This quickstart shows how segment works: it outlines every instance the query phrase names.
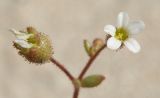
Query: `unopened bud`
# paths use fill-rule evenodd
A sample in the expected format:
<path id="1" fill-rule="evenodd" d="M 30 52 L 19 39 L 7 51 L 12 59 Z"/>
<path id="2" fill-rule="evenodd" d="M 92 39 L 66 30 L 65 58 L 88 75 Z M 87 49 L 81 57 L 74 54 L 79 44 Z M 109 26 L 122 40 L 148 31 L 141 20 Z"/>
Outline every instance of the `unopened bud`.
<path id="1" fill-rule="evenodd" d="M 104 45 L 104 41 L 102 39 L 98 38 L 94 40 L 90 51 L 92 52 L 90 53 L 92 57 L 93 56 L 94 56 L 97 51 Z"/>

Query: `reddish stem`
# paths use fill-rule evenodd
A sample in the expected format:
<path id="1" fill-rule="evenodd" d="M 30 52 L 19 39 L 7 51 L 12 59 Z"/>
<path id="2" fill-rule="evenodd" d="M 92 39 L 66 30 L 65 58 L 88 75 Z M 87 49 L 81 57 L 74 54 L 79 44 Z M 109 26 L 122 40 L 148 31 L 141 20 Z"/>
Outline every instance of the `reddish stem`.
<path id="1" fill-rule="evenodd" d="M 78 98 L 79 93 L 80 89 L 79 85 L 78 85 L 74 83 L 75 79 L 67 69 L 61 64 L 56 60 L 54 58 L 50 58 L 50 61 L 56 65 L 56 66 L 62 70 L 71 81 L 73 83 L 74 89 L 73 97 L 71 98 Z M 82 71 L 79 76 L 78 79 L 81 80 L 90 67 L 93 62 L 100 53 L 106 46 L 107 45 L 103 45 L 95 54 L 94 56 L 90 57 L 90 58 Z"/>
<path id="2" fill-rule="evenodd" d="M 79 87 L 75 87 L 73 95 L 73 98 L 78 98 L 79 93 L 80 89 Z"/>
<path id="3" fill-rule="evenodd" d="M 106 45 L 103 45 L 96 53 L 94 56 L 90 57 L 90 58 L 85 66 L 81 72 L 78 78 L 79 79 L 81 80 L 90 67 L 93 62 L 102 50 L 105 49 Z"/>
<path id="4" fill-rule="evenodd" d="M 74 78 L 71 74 L 65 67 L 52 57 L 51 59 L 50 57 L 50 61 L 53 63 L 65 73 L 68 78 L 72 81 L 74 80 Z"/>

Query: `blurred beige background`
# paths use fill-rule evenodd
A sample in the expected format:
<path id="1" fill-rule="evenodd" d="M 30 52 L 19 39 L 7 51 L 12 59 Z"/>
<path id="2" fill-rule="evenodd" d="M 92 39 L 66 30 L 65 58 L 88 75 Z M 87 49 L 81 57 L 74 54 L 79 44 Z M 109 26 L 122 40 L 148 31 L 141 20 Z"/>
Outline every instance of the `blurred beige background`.
<path id="1" fill-rule="evenodd" d="M 99 87 L 91 89 L 82 89 L 79 98 L 160 98 L 160 26 L 160 0 L 0 0 L 0 98 L 71 98 L 72 94 L 72 85 L 61 71 L 50 63 L 41 66 L 37 66 L 34 64 L 30 64 L 24 60 L 21 56 L 17 55 L 17 51 L 12 46 L 12 41 L 16 38 L 7 30 L 10 28 L 23 29 L 27 26 L 33 26 L 49 35 L 52 39 L 54 45 L 55 55 L 54 55 L 59 61 L 63 62 L 70 71 L 76 76 L 79 74 L 88 58 L 84 51 L 82 42 L 84 38 L 91 41 L 96 37 L 104 38 L 105 34 L 103 29 L 106 24 L 115 24 L 117 15 L 120 11 L 124 11 L 128 12 L 132 20 L 137 20 L 142 19 L 146 25 L 146 29 L 136 37 L 142 47 L 140 54 L 134 54 L 130 52 L 125 48 L 119 52 L 115 52 L 107 49 L 99 56 L 87 74 L 94 74 L 96 73 L 105 75 L 108 78 Z"/>

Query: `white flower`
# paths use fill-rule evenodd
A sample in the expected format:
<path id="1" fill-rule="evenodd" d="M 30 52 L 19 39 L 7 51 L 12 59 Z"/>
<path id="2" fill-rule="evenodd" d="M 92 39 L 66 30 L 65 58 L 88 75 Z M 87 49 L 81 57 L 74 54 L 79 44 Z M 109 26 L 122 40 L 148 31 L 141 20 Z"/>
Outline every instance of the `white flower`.
<path id="1" fill-rule="evenodd" d="M 13 46 L 18 50 L 18 54 L 25 58 L 27 60 L 32 63 L 41 64 L 45 63 L 50 61 L 50 59 L 52 56 L 54 52 L 53 49 L 53 47 L 49 38 L 48 35 L 47 35 L 36 30 L 35 28 L 31 27 L 27 27 L 25 31 L 18 31 L 14 29 L 9 30 L 15 35 L 16 39 L 16 40 L 13 41 Z"/>
<path id="2" fill-rule="evenodd" d="M 19 45 L 24 48 L 30 48 L 34 45 L 33 44 L 28 42 L 27 39 L 33 35 L 31 34 L 30 34 L 23 32 L 18 31 L 14 29 L 10 29 L 11 33 L 12 31 L 13 33 L 16 37 L 17 39 L 13 42 Z"/>
<path id="3" fill-rule="evenodd" d="M 135 21 L 129 22 L 129 18 L 128 14 L 124 12 L 120 12 L 117 18 L 118 18 L 117 23 L 117 27 L 116 27 L 112 25 L 106 25 L 104 29 L 105 32 L 108 32 L 106 33 L 110 35 L 113 36 L 109 38 L 106 43 L 108 48 L 115 50 L 116 50 L 121 47 L 122 44 L 124 44 L 128 49 L 134 53 L 138 53 L 140 50 L 141 49 L 139 43 L 133 38 L 133 34 L 134 35 L 140 32 L 144 29 L 145 25 L 143 21 Z"/>

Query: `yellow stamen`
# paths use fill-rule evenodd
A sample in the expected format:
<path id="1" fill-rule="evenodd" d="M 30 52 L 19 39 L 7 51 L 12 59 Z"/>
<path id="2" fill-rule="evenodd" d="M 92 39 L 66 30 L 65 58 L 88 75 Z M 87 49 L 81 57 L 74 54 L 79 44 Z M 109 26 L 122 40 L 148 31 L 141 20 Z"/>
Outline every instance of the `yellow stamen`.
<path id="1" fill-rule="evenodd" d="M 116 29 L 115 38 L 121 41 L 125 41 L 128 37 L 129 35 L 128 31 L 124 28 L 118 28 Z"/>

